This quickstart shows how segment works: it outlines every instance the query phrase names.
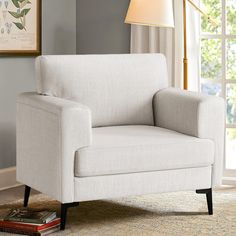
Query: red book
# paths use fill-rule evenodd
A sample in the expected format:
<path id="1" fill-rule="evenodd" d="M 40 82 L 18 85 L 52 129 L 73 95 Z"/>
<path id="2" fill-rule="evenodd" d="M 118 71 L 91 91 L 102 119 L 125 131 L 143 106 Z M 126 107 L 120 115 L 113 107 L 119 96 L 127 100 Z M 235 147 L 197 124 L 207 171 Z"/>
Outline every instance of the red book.
<path id="1" fill-rule="evenodd" d="M 3 228 L 10 228 L 18 230 L 25 230 L 33 232 L 36 232 L 44 230 L 49 228 L 60 224 L 60 218 L 56 218 L 56 219 L 46 224 L 37 224 L 25 223 L 9 221 L 4 221 L 0 220 L 0 227 Z"/>
<path id="2" fill-rule="evenodd" d="M 5 232 L 17 234 L 23 235 L 34 236 L 45 236 L 58 231 L 60 230 L 60 225 L 55 225 L 57 226 L 50 227 L 44 230 L 39 231 L 37 232 L 17 229 L 11 228 L 6 228 L 0 227 L 0 232 Z"/>

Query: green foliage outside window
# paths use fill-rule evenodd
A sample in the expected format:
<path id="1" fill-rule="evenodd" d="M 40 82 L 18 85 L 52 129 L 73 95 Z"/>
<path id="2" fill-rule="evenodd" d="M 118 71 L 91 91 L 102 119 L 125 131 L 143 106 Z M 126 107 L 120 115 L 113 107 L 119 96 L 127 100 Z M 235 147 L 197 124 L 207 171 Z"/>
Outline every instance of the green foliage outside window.
<path id="1" fill-rule="evenodd" d="M 230 34 L 236 34 L 236 0 L 227 0 L 227 4 L 226 8 L 227 12 L 227 33 Z"/>
<path id="2" fill-rule="evenodd" d="M 221 68 L 222 70 L 221 55 L 221 40 L 217 39 L 205 39 L 205 38 L 201 40 L 201 74 L 202 78 L 215 80 L 216 79 L 221 79 L 222 77 Z"/>
<path id="3" fill-rule="evenodd" d="M 213 81 L 222 79 L 222 42 L 221 38 L 202 38 L 201 43 L 201 78 Z M 207 18 L 203 17 L 201 19 L 201 28 L 202 34 L 221 35 L 222 33 L 222 0 L 201 0 L 202 8 L 214 18 L 219 25 L 215 27 L 210 23 Z M 236 81 L 236 39 L 227 39 L 225 43 L 226 61 L 226 79 L 229 80 Z M 227 116 L 227 124 L 236 124 L 236 84 L 228 83 L 226 86 Z M 226 4 L 226 34 L 231 35 L 236 35 L 236 0 L 225 0 Z M 221 91 L 221 87 L 217 84 L 209 85 L 210 84 L 203 81 L 201 87 L 203 92 L 210 94 L 215 94 L 219 95 Z M 227 135 L 228 139 L 236 141 L 236 128 L 232 128 L 227 130 Z"/>
<path id="4" fill-rule="evenodd" d="M 202 16 L 201 21 L 201 26 L 202 32 L 206 33 L 219 34 L 221 33 L 221 16 L 222 18 L 221 9 L 222 9 L 221 0 L 201 0 L 202 6 L 203 9 L 218 23 L 218 27 L 213 26 L 208 20 L 206 17 Z"/>

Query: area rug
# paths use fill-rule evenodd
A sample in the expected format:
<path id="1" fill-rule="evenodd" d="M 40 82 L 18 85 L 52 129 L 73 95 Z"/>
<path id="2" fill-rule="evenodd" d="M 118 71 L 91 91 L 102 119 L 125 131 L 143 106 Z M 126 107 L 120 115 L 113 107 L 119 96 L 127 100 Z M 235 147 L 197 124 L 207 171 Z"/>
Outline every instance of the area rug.
<path id="1" fill-rule="evenodd" d="M 51 234 L 53 236 L 142 236 L 196 236 L 206 235 L 223 236 L 236 236 L 236 188 L 224 188 L 214 192 L 214 215 L 210 217 L 207 213 L 207 208 L 205 195 L 199 195 L 194 192 L 165 193 L 109 200 L 99 201 L 83 202 L 77 207 L 69 209 L 68 213 L 67 228 L 65 231 Z M 46 208 L 59 211 L 60 204 L 56 201 L 50 199 L 44 195 L 40 194 L 33 196 L 30 200 L 30 208 Z M 18 201 L 4 205 L 0 205 L 0 214 L 8 208 L 20 207 L 22 203 Z M 1 235 L 11 235 L 2 233 Z"/>

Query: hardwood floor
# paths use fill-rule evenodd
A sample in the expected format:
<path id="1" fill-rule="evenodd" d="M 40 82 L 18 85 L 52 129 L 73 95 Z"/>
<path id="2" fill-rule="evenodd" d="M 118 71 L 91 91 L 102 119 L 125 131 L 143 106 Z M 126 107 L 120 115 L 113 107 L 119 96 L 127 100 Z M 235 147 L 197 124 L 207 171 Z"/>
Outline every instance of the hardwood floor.
<path id="1" fill-rule="evenodd" d="M 23 202 L 24 192 L 24 186 L 20 186 L 18 187 L 12 188 L 5 190 L 0 191 L 0 205 L 9 203 L 10 202 L 22 199 Z M 38 192 L 34 190 L 32 190 L 31 195 L 32 196 L 36 194 L 38 194 Z"/>

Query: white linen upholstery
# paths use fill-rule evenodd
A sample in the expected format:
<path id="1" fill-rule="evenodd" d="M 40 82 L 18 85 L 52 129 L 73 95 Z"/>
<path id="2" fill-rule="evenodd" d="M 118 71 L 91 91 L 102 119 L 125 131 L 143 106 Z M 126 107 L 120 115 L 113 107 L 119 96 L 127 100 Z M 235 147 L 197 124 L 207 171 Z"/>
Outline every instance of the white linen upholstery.
<path id="1" fill-rule="evenodd" d="M 160 89 L 167 87 L 167 75 L 166 62 L 164 56 L 160 54 L 129 55 L 85 55 L 63 56 L 42 56 L 37 59 L 36 67 L 38 87 L 38 93 L 62 98 L 75 101 L 88 106 L 92 112 L 92 122 L 93 126 L 130 125 L 140 124 L 147 125 L 154 125 L 153 117 L 152 100 L 155 93 Z"/>
<path id="2" fill-rule="evenodd" d="M 223 164 L 224 140 L 224 130 L 225 108 L 224 101 L 222 98 L 197 94 L 197 93 L 171 88 L 165 89 L 158 92 L 154 98 L 154 113 L 156 125 L 168 129 L 203 139 L 211 139 L 215 145 L 215 153 L 213 169 L 212 184 L 214 186 L 221 185 L 222 178 Z"/>
<path id="3" fill-rule="evenodd" d="M 202 189 L 206 189 L 211 188 L 211 178 L 212 170 L 211 166 L 207 166 L 209 167 L 192 168 L 171 170 L 167 170 L 150 172 L 143 172 L 128 174 L 123 174 L 100 176 L 87 177 L 79 178 L 75 177 L 74 185 L 75 193 L 74 199 L 79 202 L 93 200 L 114 198 L 130 196 L 135 195 L 139 195 L 168 192 L 183 191 Z"/>
<path id="4" fill-rule="evenodd" d="M 78 149 L 75 158 L 75 176 L 81 177 L 90 176 L 108 175 L 126 173 L 130 173 L 152 171 L 178 169 L 209 166 L 213 165 L 214 159 L 214 145 L 213 141 L 206 139 L 201 139 L 186 135 L 162 128 L 151 126 L 114 126 L 112 127 L 93 128 L 92 131 L 93 141 L 91 146 Z"/>
<path id="5" fill-rule="evenodd" d="M 74 202 L 74 155 L 76 150 L 80 147 L 84 147 L 91 144 L 91 116 L 90 111 L 87 107 L 74 102 L 58 98 L 38 95 L 35 93 L 26 93 L 19 96 L 17 102 L 17 180 L 42 192 L 49 195 L 62 202 Z"/>
<path id="6" fill-rule="evenodd" d="M 201 95 L 175 89 L 166 89 L 167 84 L 166 65 L 164 57 L 159 54 L 135 54 L 131 55 L 104 55 L 42 56 L 37 61 L 37 73 L 38 93 L 26 93 L 19 96 L 17 100 L 17 180 L 64 203 L 150 193 L 173 191 L 202 189 L 220 185 L 223 165 L 224 129 L 224 101 L 219 98 Z"/>

